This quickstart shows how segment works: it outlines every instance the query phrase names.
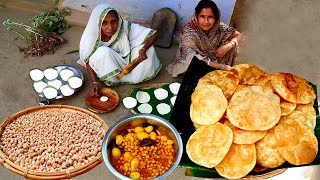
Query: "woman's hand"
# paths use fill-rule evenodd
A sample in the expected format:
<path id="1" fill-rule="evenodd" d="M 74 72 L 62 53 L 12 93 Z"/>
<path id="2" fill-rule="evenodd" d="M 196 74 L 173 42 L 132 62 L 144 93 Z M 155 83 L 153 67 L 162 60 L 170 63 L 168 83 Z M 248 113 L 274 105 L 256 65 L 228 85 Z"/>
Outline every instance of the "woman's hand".
<path id="1" fill-rule="evenodd" d="M 137 57 L 141 59 L 141 61 L 147 60 L 146 59 L 148 58 L 146 53 L 146 49 L 143 48 L 139 50 L 139 57 Z"/>
<path id="2" fill-rule="evenodd" d="M 93 82 L 90 90 L 90 95 L 93 96 L 98 96 L 99 89 L 99 85 L 98 82 Z"/>
<path id="3" fill-rule="evenodd" d="M 223 65 L 222 69 L 220 70 L 225 70 L 229 71 L 231 68 L 231 66 L 229 65 Z"/>
<path id="4" fill-rule="evenodd" d="M 232 48 L 232 45 L 230 49 L 230 43 L 220 46 L 218 49 L 217 48 L 214 55 L 219 58 L 220 58 L 224 57 L 227 52 Z"/>

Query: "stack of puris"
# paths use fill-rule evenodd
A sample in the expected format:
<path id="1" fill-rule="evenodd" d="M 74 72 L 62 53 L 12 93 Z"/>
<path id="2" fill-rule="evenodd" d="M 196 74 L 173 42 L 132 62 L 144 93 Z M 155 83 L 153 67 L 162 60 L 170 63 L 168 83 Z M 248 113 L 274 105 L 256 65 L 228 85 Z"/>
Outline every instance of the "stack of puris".
<path id="1" fill-rule="evenodd" d="M 266 168 L 275 168 L 280 166 L 287 161 L 294 165 L 310 164 L 316 157 L 318 150 L 318 142 L 314 133 L 314 129 L 316 125 L 316 113 L 313 105 L 316 95 L 313 89 L 306 80 L 295 75 L 287 73 L 274 73 L 272 74 L 265 72 L 255 65 L 247 64 L 235 65 L 230 71 L 215 70 L 200 78 L 194 92 L 191 97 L 190 116 L 196 130 L 190 137 L 185 148 L 190 159 L 197 164 L 209 168 L 215 168 L 220 175 L 226 178 L 233 179 L 241 178 L 247 175 L 257 164 Z"/>

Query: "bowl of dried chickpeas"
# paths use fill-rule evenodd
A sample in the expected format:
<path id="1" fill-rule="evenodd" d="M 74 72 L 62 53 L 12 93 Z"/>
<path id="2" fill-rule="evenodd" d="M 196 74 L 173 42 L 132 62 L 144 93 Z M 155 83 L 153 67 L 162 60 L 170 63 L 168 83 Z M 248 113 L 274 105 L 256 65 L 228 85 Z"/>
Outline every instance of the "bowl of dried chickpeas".
<path id="1" fill-rule="evenodd" d="M 180 162 L 183 150 L 183 144 L 179 133 L 173 125 L 169 121 L 157 116 L 149 114 L 136 114 L 124 118 L 118 121 L 112 126 L 108 130 L 104 138 L 102 148 L 102 153 L 104 162 L 108 169 L 116 176 L 121 179 L 163 179 L 173 172 Z"/>

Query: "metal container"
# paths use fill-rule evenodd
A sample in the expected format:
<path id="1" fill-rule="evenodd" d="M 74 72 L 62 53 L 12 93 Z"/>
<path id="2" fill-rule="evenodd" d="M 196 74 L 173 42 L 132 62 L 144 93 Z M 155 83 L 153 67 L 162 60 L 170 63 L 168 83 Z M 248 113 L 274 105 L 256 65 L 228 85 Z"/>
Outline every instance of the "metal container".
<path id="1" fill-rule="evenodd" d="M 111 147 L 108 147 L 108 144 L 119 134 L 128 127 L 133 127 L 141 125 L 144 123 L 148 123 L 155 126 L 161 131 L 165 132 L 174 142 L 175 154 L 175 159 L 170 169 L 162 175 L 153 179 L 158 180 L 163 179 L 169 175 L 175 170 L 179 163 L 181 159 L 183 150 L 183 145 L 182 140 L 179 133 L 173 125 L 166 120 L 160 117 L 154 115 L 148 114 L 136 114 L 124 118 L 118 121 L 112 126 L 110 127 L 105 135 L 102 146 L 102 153 L 104 162 L 107 167 L 114 175 L 123 180 L 128 180 L 132 179 L 123 175 L 116 170 L 111 164 L 111 159 L 110 161 L 111 153 Z"/>

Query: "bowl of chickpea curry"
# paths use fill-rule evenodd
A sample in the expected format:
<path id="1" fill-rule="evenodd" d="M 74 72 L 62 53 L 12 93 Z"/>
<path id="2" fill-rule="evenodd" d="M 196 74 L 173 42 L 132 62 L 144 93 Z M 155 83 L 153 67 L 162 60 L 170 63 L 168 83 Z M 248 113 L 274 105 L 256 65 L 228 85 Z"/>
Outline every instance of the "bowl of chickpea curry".
<path id="1" fill-rule="evenodd" d="M 109 129 L 105 135 L 102 147 L 102 153 L 104 162 L 109 170 L 116 176 L 121 179 L 163 179 L 173 172 L 180 162 L 183 150 L 183 144 L 179 133 L 173 125 L 163 118 L 149 114 L 136 114 L 124 118 L 118 121 L 111 127 Z"/>

